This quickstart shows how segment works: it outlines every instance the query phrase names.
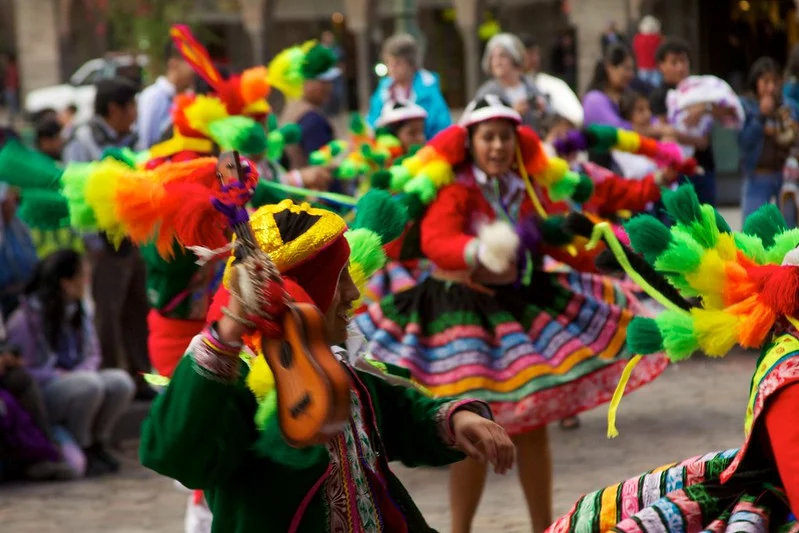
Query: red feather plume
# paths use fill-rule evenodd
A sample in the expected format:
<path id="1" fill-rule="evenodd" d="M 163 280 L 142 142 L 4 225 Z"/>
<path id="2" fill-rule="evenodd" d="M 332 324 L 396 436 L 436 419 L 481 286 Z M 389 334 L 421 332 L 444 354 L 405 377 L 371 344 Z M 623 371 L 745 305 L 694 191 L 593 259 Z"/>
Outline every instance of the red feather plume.
<path id="1" fill-rule="evenodd" d="M 432 147 L 449 165 L 454 167 L 465 160 L 466 156 L 466 148 L 468 133 L 465 127 L 457 125 L 452 125 L 441 131 L 437 134 L 428 142 L 428 146 Z"/>
<path id="2" fill-rule="evenodd" d="M 527 172 L 532 175 L 540 173 L 546 168 L 548 161 L 539 137 L 531 127 L 521 125 L 517 127 L 517 136 L 520 152 Z"/>

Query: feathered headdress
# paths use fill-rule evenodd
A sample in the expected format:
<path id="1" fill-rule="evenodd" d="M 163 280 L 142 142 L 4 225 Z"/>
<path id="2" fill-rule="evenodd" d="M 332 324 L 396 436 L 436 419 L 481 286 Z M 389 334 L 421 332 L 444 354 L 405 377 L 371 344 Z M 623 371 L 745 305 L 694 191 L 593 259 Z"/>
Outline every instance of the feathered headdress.
<path id="1" fill-rule="evenodd" d="M 191 151 L 201 153 L 211 153 L 213 149 L 212 141 L 224 150 L 237 150 L 246 155 L 260 156 L 267 152 L 276 152 L 269 144 L 270 137 L 265 134 L 261 123 L 271 110 L 267 101 L 272 87 L 271 79 L 281 79 L 280 65 L 276 65 L 272 74 L 272 65 L 268 67 L 258 66 L 226 78 L 215 68 L 208 52 L 194 37 L 186 25 L 174 25 L 170 31 L 173 42 L 184 58 L 212 89 L 211 95 L 182 94 L 175 97 L 173 111 L 174 134 L 172 138 L 151 148 L 153 157 L 165 157 L 181 151 Z M 281 83 L 282 87 L 292 90 L 291 83 Z M 279 145 L 287 143 L 285 137 Z M 290 139 L 296 143 L 295 134 Z M 270 134 L 276 130 L 270 129 Z"/>

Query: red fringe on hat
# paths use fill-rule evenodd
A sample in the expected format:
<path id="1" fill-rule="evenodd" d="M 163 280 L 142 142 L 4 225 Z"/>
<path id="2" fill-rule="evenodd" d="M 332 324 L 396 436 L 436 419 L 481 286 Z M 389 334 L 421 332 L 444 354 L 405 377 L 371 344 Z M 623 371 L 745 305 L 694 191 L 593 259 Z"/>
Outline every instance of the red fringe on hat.
<path id="1" fill-rule="evenodd" d="M 533 129 L 527 126 L 519 125 L 516 130 L 519 146 L 526 170 L 529 175 L 537 174 L 545 170 L 547 166 L 547 158 L 542 146 L 540 139 Z"/>
<path id="2" fill-rule="evenodd" d="M 427 145 L 435 149 L 439 156 L 446 160 L 449 165 L 454 167 L 466 159 L 466 148 L 468 133 L 466 128 L 458 125 L 452 125 L 441 131 L 430 140 Z"/>

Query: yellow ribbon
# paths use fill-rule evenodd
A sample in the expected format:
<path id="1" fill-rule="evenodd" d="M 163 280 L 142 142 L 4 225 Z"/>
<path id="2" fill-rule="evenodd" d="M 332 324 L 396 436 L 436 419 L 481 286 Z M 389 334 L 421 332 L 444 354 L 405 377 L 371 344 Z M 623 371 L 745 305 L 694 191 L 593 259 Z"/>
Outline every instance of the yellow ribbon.
<path id="1" fill-rule="evenodd" d="M 527 173 L 519 146 L 517 145 L 516 150 L 516 154 L 519 173 L 525 185 L 529 197 L 536 211 L 541 218 L 545 220 L 550 217 L 543 207 L 534 189 Z M 571 244 L 566 246 L 567 252 L 573 257 L 577 257 L 577 251 L 575 246 Z"/>
<path id="2" fill-rule="evenodd" d="M 642 359 L 642 355 L 635 355 L 627 363 L 623 371 L 608 408 L 608 428 L 607 435 L 609 439 L 617 438 L 619 434 L 616 425 L 616 417 L 618 408 L 631 374 L 635 367 Z"/>
<path id="3" fill-rule="evenodd" d="M 678 306 L 649 284 L 632 266 L 626 256 L 618 239 L 607 222 L 602 222 L 595 224 L 591 238 L 585 247 L 588 250 L 593 249 L 599 242 L 603 238 L 619 263 L 627 275 L 651 297 L 666 308 L 670 310 L 688 314 L 687 312 Z"/>

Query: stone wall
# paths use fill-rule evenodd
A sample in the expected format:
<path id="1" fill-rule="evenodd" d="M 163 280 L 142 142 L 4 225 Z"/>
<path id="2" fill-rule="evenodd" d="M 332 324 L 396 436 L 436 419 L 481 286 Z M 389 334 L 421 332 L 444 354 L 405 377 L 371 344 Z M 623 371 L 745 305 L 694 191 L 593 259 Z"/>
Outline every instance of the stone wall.
<path id="1" fill-rule="evenodd" d="M 60 83 L 60 70 L 59 37 L 57 21 L 55 0 L 13 0 L 16 31 L 17 52 L 21 76 L 22 90 L 26 91 Z"/>

